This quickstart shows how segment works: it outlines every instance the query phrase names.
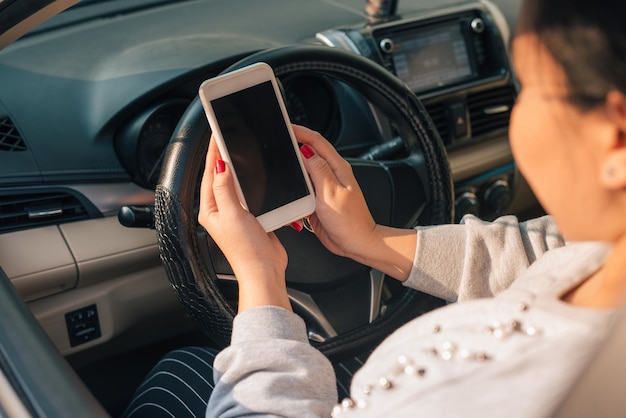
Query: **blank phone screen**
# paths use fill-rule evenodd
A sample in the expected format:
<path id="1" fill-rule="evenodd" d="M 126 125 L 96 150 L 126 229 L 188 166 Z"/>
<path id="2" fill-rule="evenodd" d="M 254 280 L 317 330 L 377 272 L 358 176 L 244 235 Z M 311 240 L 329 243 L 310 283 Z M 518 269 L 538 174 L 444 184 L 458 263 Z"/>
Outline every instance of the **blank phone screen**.
<path id="1" fill-rule="evenodd" d="M 214 112 L 219 123 L 223 138 L 237 176 L 249 210 L 253 215 L 258 216 L 306 196 L 308 191 L 291 138 L 271 83 L 267 81 L 260 84 L 211 101 Z"/>

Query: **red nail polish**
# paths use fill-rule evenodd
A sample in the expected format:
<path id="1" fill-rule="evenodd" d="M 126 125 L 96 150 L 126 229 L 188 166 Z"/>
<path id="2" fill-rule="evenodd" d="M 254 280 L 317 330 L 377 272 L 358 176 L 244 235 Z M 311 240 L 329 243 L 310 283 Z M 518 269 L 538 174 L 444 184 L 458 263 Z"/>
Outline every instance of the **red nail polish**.
<path id="1" fill-rule="evenodd" d="M 292 224 L 291 222 L 291 227 L 297 232 L 301 232 L 302 228 L 303 228 L 299 223 L 295 222 L 293 222 Z"/>
<path id="2" fill-rule="evenodd" d="M 219 159 L 220 160 L 216 160 L 216 164 L 215 169 L 216 173 L 223 173 L 225 170 L 225 163 L 223 160 Z"/>
<path id="3" fill-rule="evenodd" d="M 306 159 L 308 159 L 315 155 L 314 151 L 306 144 L 303 144 L 300 149 L 303 155 Z"/>

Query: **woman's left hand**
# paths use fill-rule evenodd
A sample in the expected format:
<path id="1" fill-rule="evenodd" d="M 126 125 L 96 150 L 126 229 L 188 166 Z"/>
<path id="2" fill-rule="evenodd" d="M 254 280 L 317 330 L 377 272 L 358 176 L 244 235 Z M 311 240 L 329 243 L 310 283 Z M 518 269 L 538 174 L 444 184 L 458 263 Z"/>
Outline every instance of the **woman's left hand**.
<path id="1" fill-rule="evenodd" d="M 211 139 L 207 155 L 205 168 L 200 191 L 200 204 L 198 220 L 221 249 L 231 266 L 239 284 L 239 312 L 254 306 L 273 305 L 291 309 L 286 291 L 285 274 L 287 263 L 286 251 L 274 233 L 266 233 L 255 217 L 241 206 L 236 191 L 231 169 L 220 157 L 215 141 Z"/>

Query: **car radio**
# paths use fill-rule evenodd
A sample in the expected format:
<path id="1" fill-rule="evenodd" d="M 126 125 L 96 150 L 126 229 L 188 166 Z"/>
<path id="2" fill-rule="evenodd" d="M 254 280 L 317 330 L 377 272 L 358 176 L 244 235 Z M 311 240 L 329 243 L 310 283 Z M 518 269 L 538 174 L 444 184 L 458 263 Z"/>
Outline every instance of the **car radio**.
<path id="1" fill-rule="evenodd" d="M 413 91 L 417 93 L 501 75 L 507 70 L 501 56 L 495 53 L 496 49 L 492 43 L 492 38 L 483 17 L 474 11 L 455 16 L 448 20 L 426 24 L 422 22 L 418 27 L 409 23 L 405 26 L 374 29 L 372 35 L 381 63 L 409 86 Z"/>
<path id="2" fill-rule="evenodd" d="M 502 78 L 508 71 L 508 61 L 498 28 L 484 10 L 474 8 L 429 18 L 409 19 L 360 27 L 328 31 L 318 34 L 318 39 L 329 45 L 350 49 L 381 64 L 407 84 L 415 93 L 419 94 L 448 87 L 452 87 L 474 82 L 483 82 L 489 79 Z"/>

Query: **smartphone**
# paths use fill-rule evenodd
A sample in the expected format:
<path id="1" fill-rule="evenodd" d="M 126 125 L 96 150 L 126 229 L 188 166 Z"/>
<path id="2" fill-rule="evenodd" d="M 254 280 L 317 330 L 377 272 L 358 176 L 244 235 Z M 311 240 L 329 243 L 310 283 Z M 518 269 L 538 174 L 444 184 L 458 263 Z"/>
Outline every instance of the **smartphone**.
<path id="1" fill-rule="evenodd" d="M 303 164 L 301 154 L 272 68 L 267 63 L 257 63 L 205 81 L 199 89 L 199 95 L 222 158 L 233 170 L 237 190 L 241 205 L 256 217 L 266 231 L 272 231 L 311 214 L 315 209 L 315 198 L 312 185 Z"/>

